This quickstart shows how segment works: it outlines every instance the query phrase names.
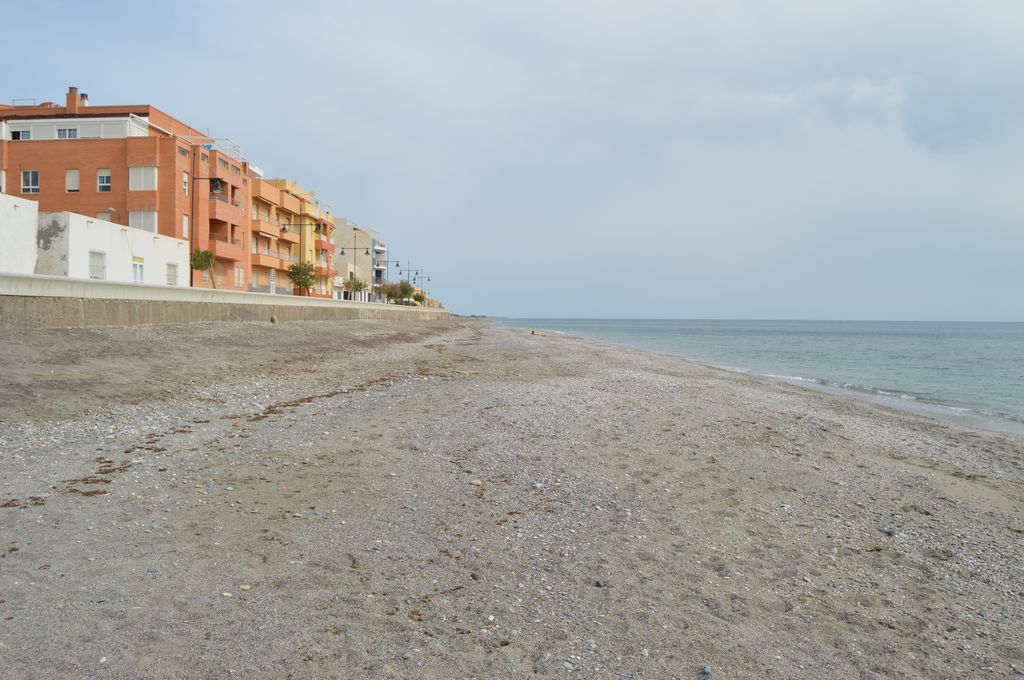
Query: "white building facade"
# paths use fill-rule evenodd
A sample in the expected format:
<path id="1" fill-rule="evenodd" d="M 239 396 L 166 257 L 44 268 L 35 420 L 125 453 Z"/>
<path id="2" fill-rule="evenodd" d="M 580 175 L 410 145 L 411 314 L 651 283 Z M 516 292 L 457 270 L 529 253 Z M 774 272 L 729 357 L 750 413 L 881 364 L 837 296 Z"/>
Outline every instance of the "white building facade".
<path id="1" fill-rule="evenodd" d="M 36 236 L 38 221 L 38 202 L 0 193 L 0 273 L 17 274 L 34 274 L 37 258 Z"/>
<path id="2" fill-rule="evenodd" d="M 186 241 L 84 215 L 68 212 L 39 213 L 36 201 L 0 194 L 0 273 L 28 275 L 43 275 L 164 286 L 189 286 L 189 245 Z"/>
<path id="3" fill-rule="evenodd" d="M 37 259 L 34 274 L 163 286 L 188 286 L 190 273 L 188 242 L 70 212 L 53 212 L 39 214 L 37 237 Z"/>

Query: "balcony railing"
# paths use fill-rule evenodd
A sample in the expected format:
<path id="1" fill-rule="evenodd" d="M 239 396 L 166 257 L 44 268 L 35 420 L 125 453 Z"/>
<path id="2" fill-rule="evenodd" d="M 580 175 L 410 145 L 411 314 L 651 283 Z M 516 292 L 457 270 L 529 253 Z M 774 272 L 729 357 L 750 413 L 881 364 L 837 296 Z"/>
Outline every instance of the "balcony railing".
<path id="1" fill-rule="evenodd" d="M 214 233 L 210 233 L 210 240 L 241 245 L 242 241 L 238 238 L 230 238 L 227 234 Z"/>

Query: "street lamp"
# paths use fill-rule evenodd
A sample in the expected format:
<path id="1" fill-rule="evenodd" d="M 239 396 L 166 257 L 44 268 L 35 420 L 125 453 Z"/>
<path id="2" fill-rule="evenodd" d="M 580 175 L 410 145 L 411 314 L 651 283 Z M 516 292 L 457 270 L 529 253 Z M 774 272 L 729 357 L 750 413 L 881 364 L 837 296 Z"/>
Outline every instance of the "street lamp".
<path id="1" fill-rule="evenodd" d="M 414 278 L 413 285 L 419 289 L 422 283 L 431 281 L 430 277 L 424 272 L 420 272 L 418 276 Z M 422 290 L 426 293 L 425 289 Z"/>
<path id="2" fill-rule="evenodd" d="M 412 267 L 411 262 L 407 261 L 407 265 L 406 269 L 399 268 L 399 277 L 404 273 L 408 278 L 409 281 L 420 274 L 419 270 L 414 271 Z"/>

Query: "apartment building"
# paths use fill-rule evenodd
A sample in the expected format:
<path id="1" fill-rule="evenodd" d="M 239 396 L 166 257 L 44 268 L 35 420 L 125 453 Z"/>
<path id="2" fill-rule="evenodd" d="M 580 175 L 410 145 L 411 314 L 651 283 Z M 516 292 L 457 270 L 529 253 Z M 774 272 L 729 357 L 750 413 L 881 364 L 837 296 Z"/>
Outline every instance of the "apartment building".
<path id="1" fill-rule="evenodd" d="M 356 225 L 345 218 L 339 218 L 337 225 L 335 243 L 335 259 L 337 271 L 334 284 L 336 298 L 363 301 L 376 301 L 378 297 L 375 291 L 375 287 L 388 281 L 388 267 L 387 249 L 379 239 L 375 230 Z M 365 292 L 353 294 L 345 289 L 345 280 L 362 280 L 366 285 Z"/>
<path id="2" fill-rule="evenodd" d="M 0 192 L 37 201 L 41 212 L 69 211 L 188 242 L 189 250 L 210 249 L 216 258 L 213 281 L 208 271 L 192 272 L 192 285 L 244 290 L 250 285 L 249 167 L 238 147 L 225 140 L 215 139 L 150 105 L 90 106 L 87 95 L 71 87 L 62 106 L 53 102 L 25 105 L 0 105 Z"/>
<path id="3" fill-rule="evenodd" d="M 287 179 L 277 178 L 264 181 L 298 200 L 298 210 L 294 217 L 299 238 L 298 249 L 298 261 L 314 263 L 315 282 L 311 292 L 312 297 L 334 298 L 334 219 L 328 207 L 324 204 L 310 191 Z"/>
<path id="4" fill-rule="evenodd" d="M 293 294 L 294 288 L 288 276 L 288 268 L 294 263 L 299 261 L 301 199 L 265 180 L 250 167 L 250 184 L 252 188 L 251 221 L 252 238 L 251 253 L 251 278 L 250 291 L 280 294 Z"/>

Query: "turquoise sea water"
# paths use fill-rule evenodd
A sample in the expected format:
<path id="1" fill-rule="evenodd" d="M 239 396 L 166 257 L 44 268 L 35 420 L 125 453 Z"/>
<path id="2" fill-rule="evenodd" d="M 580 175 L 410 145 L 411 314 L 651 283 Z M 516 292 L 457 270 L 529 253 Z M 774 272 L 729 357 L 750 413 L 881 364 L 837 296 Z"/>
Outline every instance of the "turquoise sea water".
<path id="1" fill-rule="evenodd" d="M 500 319 L 500 323 L 564 333 L 687 358 L 723 368 L 756 374 L 837 393 L 846 393 L 902 409 L 978 427 L 1024 434 L 1024 323 L 788 321 L 518 319 Z"/>

